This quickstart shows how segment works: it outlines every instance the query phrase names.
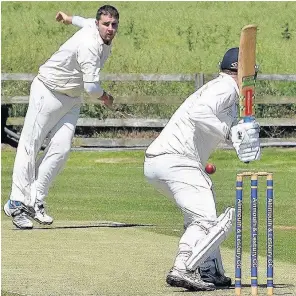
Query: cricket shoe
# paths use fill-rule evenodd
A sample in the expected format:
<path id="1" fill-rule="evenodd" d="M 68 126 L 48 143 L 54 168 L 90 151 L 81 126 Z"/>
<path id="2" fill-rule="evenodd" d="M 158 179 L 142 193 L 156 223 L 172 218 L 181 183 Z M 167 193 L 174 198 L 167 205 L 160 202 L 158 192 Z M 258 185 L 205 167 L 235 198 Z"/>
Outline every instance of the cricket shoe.
<path id="1" fill-rule="evenodd" d="M 4 206 L 4 211 L 7 216 L 12 217 L 12 221 L 15 226 L 20 229 L 31 229 L 33 228 L 33 224 L 31 220 L 29 219 L 27 214 L 30 213 L 31 216 L 32 214 L 32 208 L 29 208 L 25 206 L 22 202 L 16 201 L 8 200 L 6 204 Z"/>
<path id="2" fill-rule="evenodd" d="M 36 201 L 35 206 L 35 211 L 36 213 L 33 219 L 39 223 L 42 224 L 49 225 L 53 223 L 53 218 L 48 215 L 45 211 L 44 202 L 42 201 Z"/>
<path id="3" fill-rule="evenodd" d="M 181 270 L 174 268 L 172 268 L 168 274 L 166 280 L 167 284 L 174 287 L 181 287 L 192 291 L 210 291 L 215 290 L 215 285 L 211 283 L 208 283 L 203 281 L 198 273 L 186 270 Z"/>
<path id="4" fill-rule="evenodd" d="M 205 282 L 214 284 L 217 287 L 230 287 L 231 285 L 231 278 L 224 275 L 217 271 L 214 272 L 214 274 L 210 268 L 207 269 L 201 268 L 198 269 L 202 280 Z"/>

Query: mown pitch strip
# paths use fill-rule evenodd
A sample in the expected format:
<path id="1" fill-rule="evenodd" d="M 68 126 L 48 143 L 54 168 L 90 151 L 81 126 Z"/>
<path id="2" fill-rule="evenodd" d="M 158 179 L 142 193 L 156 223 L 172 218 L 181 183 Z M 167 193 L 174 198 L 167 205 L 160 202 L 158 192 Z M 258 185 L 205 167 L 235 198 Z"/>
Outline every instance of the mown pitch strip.
<path id="1" fill-rule="evenodd" d="M 89 295 L 112 296 L 119 295 L 123 296 L 160 295 L 184 296 L 184 289 L 168 287 L 164 280 L 171 266 L 176 252 L 179 238 L 174 236 L 160 234 L 150 231 L 150 227 L 129 227 L 117 226 L 106 227 L 106 221 L 102 223 L 103 227 L 97 222 L 58 221 L 55 226 L 59 228 L 46 231 L 36 230 L 16 231 L 12 230 L 11 221 L 2 221 L 2 290 L 12 292 L 17 294 L 5 294 L 9 296 L 25 295 L 30 296 L 78 296 Z M 296 295 L 293 273 L 296 266 L 288 263 L 279 262 L 275 260 L 275 295 Z M 224 265 L 228 275 L 234 278 L 233 257 L 235 251 L 228 249 L 222 249 Z M 198 295 L 234 295 L 234 287 L 229 289 L 210 292 L 198 292 Z M 259 295 L 265 292 L 264 277 L 259 280 Z M 248 283 L 249 270 L 243 270 L 244 283 Z M 246 269 L 249 258 L 249 253 L 243 253 Z M 247 293 L 251 288 L 246 285 L 241 289 Z M 264 274 L 264 270 L 259 268 L 259 274 Z M 258 257 L 264 263 L 265 257 Z M 83 226 L 93 226 L 87 228 Z"/>

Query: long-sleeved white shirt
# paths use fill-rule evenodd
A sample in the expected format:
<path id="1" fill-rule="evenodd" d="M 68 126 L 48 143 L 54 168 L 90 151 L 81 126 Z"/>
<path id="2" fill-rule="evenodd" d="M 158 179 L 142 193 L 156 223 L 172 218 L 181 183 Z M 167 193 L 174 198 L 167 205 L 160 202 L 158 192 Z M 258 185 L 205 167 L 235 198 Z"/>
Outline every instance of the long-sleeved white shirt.
<path id="1" fill-rule="evenodd" d="M 237 118 L 237 105 L 239 92 L 237 84 L 231 76 L 224 73 L 220 73 L 219 77 L 209 82 L 187 98 L 174 114 L 169 121 L 160 134 L 152 143 L 146 151 L 146 157 L 167 154 L 180 154 L 196 160 L 205 165 L 210 155 L 220 142 L 226 140 L 230 129 Z"/>
<path id="2" fill-rule="evenodd" d="M 65 94 L 72 97 L 79 97 L 84 89 L 84 82 L 91 83 L 98 83 L 100 80 L 100 72 L 111 51 L 111 45 L 106 45 L 100 36 L 95 23 L 95 19 L 86 19 L 79 17 L 73 17 L 73 24 L 83 28 L 77 32 L 69 39 L 52 55 L 50 59 L 45 62 L 39 69 L 38 77 L 48 88 Z"/>

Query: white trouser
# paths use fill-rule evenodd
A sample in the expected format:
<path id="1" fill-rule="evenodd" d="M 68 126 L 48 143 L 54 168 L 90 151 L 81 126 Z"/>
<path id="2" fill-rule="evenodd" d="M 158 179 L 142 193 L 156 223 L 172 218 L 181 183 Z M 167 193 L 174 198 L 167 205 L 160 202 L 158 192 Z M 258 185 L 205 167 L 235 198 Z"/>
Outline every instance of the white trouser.
<path id="1" fill-rule="evenodd" d="M 185 253 L 186 259 L 184 256 L 183 263 L 188 257 L 192 249 L 198 241 L 206 235 L 206 230 L 211 227 L 216 220 L 217 216 L 215 202 L 215 198 L 211 180 L 203 170 L 202 165 L 197 161 L 181 155 L 174 155 L 166 154 L 160 156 L 145 158 L 144 167 L 144 173 L 149 182 L 159 191 L 163 194 L 173 199 L 184 214 L 184 222 L 185 230 L 180 240 L 178 254 Z M 208 266 L 208 261 L 215 259 L 219 260 L 221 273 L 224 273 L 219 248 L 200 266 Z"/>
<path id="2" fill-rule="evenodd" d="M 30 93 L 30 100 L 15 159 L 11 194 L 9 199 L 23 202 L 27 205 L 34 206 L 36 199 L 42 200 L 47 196 L 50 185 L 65 163 L 71 148 L 71 145 L 80 111 L 81 99 L 69 97 L 60 93 L 51 91 L 36 77 L 32 83 Z M 49 142 L 42 156 L 38 159 L 38 154 L 45 139 Z"/>

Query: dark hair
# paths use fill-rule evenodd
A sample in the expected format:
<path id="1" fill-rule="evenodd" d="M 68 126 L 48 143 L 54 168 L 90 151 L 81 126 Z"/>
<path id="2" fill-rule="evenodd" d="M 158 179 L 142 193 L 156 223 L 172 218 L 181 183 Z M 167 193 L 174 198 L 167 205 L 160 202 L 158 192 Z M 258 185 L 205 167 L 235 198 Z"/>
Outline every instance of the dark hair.
<path id="1" fill-rule="evenodd" d="M 105 6 L 100 7 L 97 12 L 96 17 L 97 20 L 100 20 L 101 15 L 109 15 L 113 17 L 118 20 L 119 20 L 119 14 L 116 8 L 112 6 L 108 5 L 103 5 Z"/>

